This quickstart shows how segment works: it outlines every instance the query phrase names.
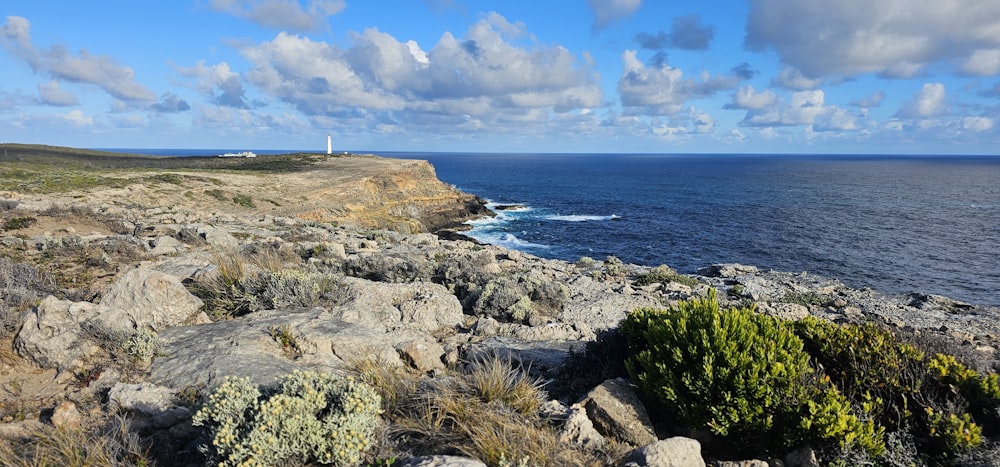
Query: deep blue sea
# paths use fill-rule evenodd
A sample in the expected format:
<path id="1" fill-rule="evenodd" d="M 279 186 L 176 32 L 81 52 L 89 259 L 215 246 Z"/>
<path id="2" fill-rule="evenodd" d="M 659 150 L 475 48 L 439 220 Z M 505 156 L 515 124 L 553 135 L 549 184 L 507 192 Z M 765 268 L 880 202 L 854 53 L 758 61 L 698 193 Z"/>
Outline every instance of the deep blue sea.
<path id="1" fill-rule="evenodd" d="M 839 279 L 853 288 L 868 287 L 889 293 L 922 292 L 940 294 L 973 303 L 1000 306 L 1000 157 L 940 156 L 876 156 L 544 154 L 474 154 L 382 152 L 384 156 L 430 160 L 441 180 L 500 205 L 517 204 L 521 209 L 500 211 L 496 218 L 474 222 L 470 237 L 545 257 L 574 261 L 585 255 L 600 260 L 611 254 L 627 262 L 652 266 L 666 264 L 686 274 L 715 263 L 737 262 L 780 271 L 813 273 Z M 186 153 L 204 155 L 220 152 Z"/>

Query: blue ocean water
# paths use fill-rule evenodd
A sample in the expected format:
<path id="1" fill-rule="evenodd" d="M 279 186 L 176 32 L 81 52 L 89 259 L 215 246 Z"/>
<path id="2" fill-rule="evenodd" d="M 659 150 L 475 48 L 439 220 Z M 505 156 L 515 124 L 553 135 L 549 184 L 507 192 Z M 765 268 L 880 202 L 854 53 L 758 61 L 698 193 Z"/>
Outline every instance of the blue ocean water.
<path id="1" fill-rule="evenodd" d="M 392 157 L 428 159 L 435 167 L 440 179 L 498 204 L 517 204 L 523 208 L 499 211 L 496 218 L 474 222 L 470 237 L 547 257 L 574 261 L 585 255 L 599 260 L 611 254 L 627 262 L 653 266 L 665 263 L 684 273 L 715 263 L 736 262 L 782 271 L 813 273 L 842 280 L 851 287 L 869 287 L 888 293 L 922 292 L 940 294 L 977 304 L 1000 306 L 1000 157 L 687 155 L 571 155 L 386 153 Z"/>
<path id="2" fill-rule="evenodd" d="M 978 304 L 1000 306 L 1000 157 L 936 156 L 657 155 L 601 154 L 479 154 L 382 152 L 384 156 L 430 160 L 441 180 L 500 205 L 520 205 L 519 209 L 498 211 L 498 217 L 474 222 L 470 237 L 545 257 L 574 261 L 585 255 L 600 260 L 611 254 L 627 262 L 652 266 L 666 264 L 686 274 L 715 263 L 737 262 L 780 271 L 813 273 L 838 279 L 855 288 L 868 287 L 888 293 L 931 292 Z M 127 150 L 158 155 L 216 155 L 226 150 Z M 290 151 L 255 151 L 263 155 Z"/>

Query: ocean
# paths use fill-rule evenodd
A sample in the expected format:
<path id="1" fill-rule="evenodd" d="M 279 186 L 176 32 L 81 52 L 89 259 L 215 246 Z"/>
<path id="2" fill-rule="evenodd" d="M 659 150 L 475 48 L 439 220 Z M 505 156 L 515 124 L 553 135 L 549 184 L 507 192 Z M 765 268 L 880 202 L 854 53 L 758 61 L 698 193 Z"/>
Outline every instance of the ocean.
<path id="1" fill-rule="evenodd" d="M 981 305 L 1000 306 L 1000 157 L 942 156 L 547 154 L 484 154 L 381 152 L 383 156 L 427 160 L 434 165 L 439 179 L 490 201 L 492 207 L 505 207 L 493 218 L 473 221 L 469 237 L 544 257 L 573 261 L 585 256 L 600 260 L 613 255 L 626 262 L 652 266 L 666 264 L 686 274 L 716 263 L 740 263 L 786 272 L 806 272 L 839 279 L 854 288 L 868 287 L 887 293 L 934 293 Z M 208 150 L 128 150 L 155 154 L 209 155 L 221 152 Z"/>

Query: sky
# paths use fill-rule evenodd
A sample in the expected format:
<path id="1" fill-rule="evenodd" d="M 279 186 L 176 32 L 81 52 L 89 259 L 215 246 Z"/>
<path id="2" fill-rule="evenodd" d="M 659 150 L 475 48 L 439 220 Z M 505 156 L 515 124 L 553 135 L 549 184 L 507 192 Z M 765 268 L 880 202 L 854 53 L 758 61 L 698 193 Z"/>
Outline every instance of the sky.
<path id="1" fill-rule="evenodd" d="M 885 154 L 1000 154 L 1000 2 L 993 0 L 709 0 L 694 2 L 655 0 L 123 0 L 6 0 L 0 8 L 0 141 L 95 148 L 188 148 L 326 150 L 326 134 L 332 135 L 335 150 L 356 151 Z"/>

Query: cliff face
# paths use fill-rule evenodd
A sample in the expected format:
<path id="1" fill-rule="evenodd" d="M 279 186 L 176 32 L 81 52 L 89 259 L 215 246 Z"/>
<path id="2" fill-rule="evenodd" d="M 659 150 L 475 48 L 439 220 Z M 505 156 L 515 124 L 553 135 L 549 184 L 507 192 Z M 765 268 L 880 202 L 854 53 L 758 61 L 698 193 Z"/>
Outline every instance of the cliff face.
<path id="1" fill-rule="evenodd" d="M 432 232 L 453 227 L 466 220 L 490 214 L 483 201 L 475 196 L 463 193 L 438 180 L 433 167 L 425 161 L 418 161 L 383 159 L 378 160 L 368 159 L 369 168 L 363 169 L 357 166 L 351 171 L 358 175 L 350 179 L 342 179 L 306 196 L 309 201 L 303 205 L 313 208 L 292 214 L 300 218 L 322 221 L 330 220 L 368 227 L 389 229 L 404 233 Z M 335 164 L 328 167 L 318 168 L 312 175 L 329 181 L 337 177 L 336 172 L 343 166 Z"/>

